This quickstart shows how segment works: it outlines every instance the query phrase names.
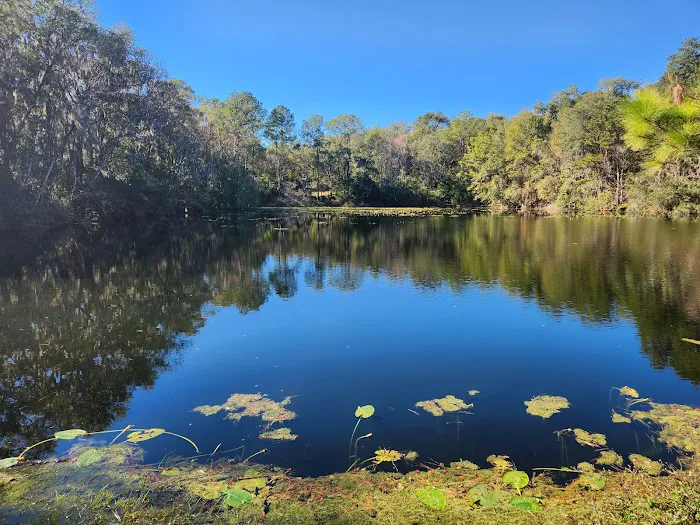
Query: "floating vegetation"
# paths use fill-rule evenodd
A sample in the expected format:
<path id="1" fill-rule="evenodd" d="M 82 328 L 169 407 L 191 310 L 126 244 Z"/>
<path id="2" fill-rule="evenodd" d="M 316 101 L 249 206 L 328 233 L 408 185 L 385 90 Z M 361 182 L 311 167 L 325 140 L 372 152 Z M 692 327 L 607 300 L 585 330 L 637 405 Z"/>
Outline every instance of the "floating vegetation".
<path id="1" fill-rule="evenodd" d="M 293 441 L 297 439 L 299 435 L 292 434 L 290 429 L 286 427 L 282 427 L 271 431 L 266 431 L 259 434 L 259 438 L 269 440 L 289 441 Z"/>
<path id="2" fill-rule="evenodd" d="M 650 403 L 651 411 L 633 411 L 630 416 L 636 420 L 643 421 L 648 420 L 661 427 L 659 434 L 659 440 L 671 447 L 695 454 L 700 453 L 700 409 L 685 405 Z"/>
<path id="3" fill-rule="evenodd" d="M 481 483 L 471 488 L 467 493 L 467 497 L 472 504 L 478 504 L 483 507 L 492 507 L 502 502 L 507 501 L 509 496 L 506 492 L 499 490 L 491 490 L 488 485 Z"/>
<path id="4" fill-rule="evenodd" d="M 663 467 L 662 463 L 650 459 L 644 456 L 637 454 L 630 454 L 629 457 L 630 461 L 636 470 L 640 471 L 653 476 L 657 476 L 660 475 Z"/>
<path id="5" fill-rule="evenodd" d="M 0 469 L 6 469 L 16 465 L 19 463 L 20 459 L 19 457 L 9 457 L 11 458 L 0 459 Z"/>
<path id="6" fill-rule="evenodd" d="M 70 429 L 72 430 L 67 430 L 56 432 L 54 435 L 55 438 L 59 440 L 72 440 L 79 436 L 83 436 L 87 435 L 87 431 L 80 429 Z"/>
<path id="7" fill-rule="evenodd" d="M 410 451 L 404 454 L 404 461 L 410 464 L 414 463 L 418 460 L 419 456 L 419 454 L 415 451 Z"/>
<path id="8" fill-rule="evenodd" d="M 487 462 L 488 462 L 499 471 L 503 472 L 514 469 L 513 464 L 509 461 L 509 456 L 503 455 L 493 455 L 493 454 L 487 457 Z"/>
<path id="9" fill-rule="evenodd" d="M 355 412 L 355 415 L 358 419 L 351 435 L 351 438 L 349 446 L 349 456 L 348 460 L 351 464 L 348 470 L 352 469 L 359 460 L 357 450 L 359 440 L 371 437 L 372 433 L 360 437 L 356 440 L 353 438 L 362 419 L 367 419 L 373 416 L 375 412 L 375 409 L 373 405 L 365 405 L 363 406 L 358 406 Z M 355 450 L 354 455 L 352 453 L 353 441 L 355 445 Z M 354 456 L 355 462 L 352 462 Z"/>
<path id="10" fill-rule="evenodd" d="M 375 451 L 375 456 L 374 460 L 375 464 L 378 464 L 386 462 L 390 462 L 392 463 L 400 460 L 405 456 L 400 452 L 395 450 L 387 449 L 379 449 Z"/>
<path id="11" fill-rule="evenodd" d="M 600 465 L 613 466 L 622 466 L 624 462 L 623 458 L 618 454 L 614 451 L 610 450 L 602 450 L 599 456 L 596 460 L 596 463 Z"/>
<path id="12" fill-rule="evenodd" d="M 470 461 L 466 460 L 459 460 L 461 461 L 449 463 L 451 468 L 464 470 L 475 471 L 481 469 L 478 465 Z"/>
<path id="13" fill-rule="evenodd" d="M 605 486 L 605 478 L 600 474 L 593 472 L 588 472 L 581 475 L 578 479 L 578 484 L 590 490 L 597 491 L 602 490 Z"/>
<path id="14" fill-rule="evenodd" d="M 631 423 L 631 418 L 622 415 L 616 412 L 612 412 L 612 422 L 615 423 L 627 423 L 627 424 Z"/>
<path id="15" fill-rule="evenodd" d="M 232 489 L 224 492 L 225 496 L 223 502 L 227 505 L 231 507 L 238 507 L 253 500 L 252 495 L 248 492 L 244 490 L 236 489 Z"/>
<path id="16" fill-rule="evenodd" d="M 78 467 L 85 467 L 95 463 L 99 461 L 103 458 L 105 454 L 105 450 L 96 448 L 90 448 L 81 453 L 78 457 L 77 462 Z"/>
<path id="17" fill-rule="evenodd" d="M 165 429 L 159 428 L 153 428 L 145 430 L 132 432 L 128 434 L 127 439 L 128 442 L 135 443 L 152 439 L 166 432 Z"/>
<path id="18" fill-rule="evenodd" d="M 590 433 L 584 430 L 576 427 L 573 431 L 575 439 L 579 444 L 586 446 L 597 447 L 601 447 L 607 445 L 606 436 L 599 433 Z"/>
<path id="19" fill-rule="evenodd" d="M 473 389 L 475 390 L 469 390 L 468 393 L 470 396 L 474 396 L 479 394 L 481 392 L 478 390 Z"/>
<path id="20" fill-rule="evenodd" d="M 224 491 L 228 489 L 228 484 L 223 481 L 211 481 L 209 482 L 199 482 L 193 483 L 188 486 L 188 490 L 199 497 L 206 500 L 215 500 L 221 497 Z"/>
<path id="21" fill-rule="evenodd" d="M 519 471 L 510 471 L 505 473 L 502 479 L 503 483 L 508 486 L 515 488 L 520 495 L 520 490 L 528 485 L 529 481 L 529 476 L 525 472 Z"/>
<path id="22" fill-rule="evenodd" d="M 581 472 L 582 473 L 588 473 L 596 471 L 594 465 L 588 462 L 581 462 L 577 464 L 577 471 Z M 561 469 L 564 470 L 568 471 L 568 469 Z"/>
<path id="23" fill-rule="evenodd" d="M 510 501 L 510 505 L 517 509 L 529 511 L 534 512 L 538 512 L 542 510 L 542 507 L 538 499 L 533 497 L 518 497 L 514 498 Z"/>
<path id="24" fill-rule="evenodd" d="M 445 412 L 456 412 L 473 407 L 473 404 L 466 404 L 463 400 L 451 395 L 445 396 L 447 397 L 417 402 L 414 406 L 421 408 L 434 416 L 438 417 L 444 415 Z"/>
<path id="25" fill-rule="evenodd" d="M 637 390 L 631 387 L 627 386 L 620 387 L 622 388 L 615 387 L 619 392 L 622 396 L 630 397 L 635 399 L 639 398 L 639 394 Z"/>
<path id="26" fill-rule="evenodd" d="M 560 396 L 542 395 L 534 396 L 530 401 L 525 401 L 524 403 L 527 407 L 526 412 L 532 415 L 541 417 L 545 419 L 549 418 L 553 415 L 570 406 L 569 401 L 565 398 Z"/>
<path id="27" fill-rule="evenodd" d="M 270 423 L 274 423 L 292 420 L 296 418 L 296 414 L 285 407 L 291 403 L 291 399 L 290 395 L 279 402 L 275 401 L 262 394 L 258 393 L 256 394 L 232 394 L 224 404 L 220 405 L 204 405 L 196 407 L 193 410 L 207 416 L 213 415 L 223 410 L 229 413 L 225 416 L 230 420 L 238 421 L 245 417 L 259 417 L 264 421 Z"/>
<path id="28" fill-rule="evenodd" d="M 417 498 L 425 505 L 434 510 L 443 510 L 446 506 L 446 500 L 445 495 L 434 487 L 429 487 L 431 488 L 420 489 L 416 491 Z"/>

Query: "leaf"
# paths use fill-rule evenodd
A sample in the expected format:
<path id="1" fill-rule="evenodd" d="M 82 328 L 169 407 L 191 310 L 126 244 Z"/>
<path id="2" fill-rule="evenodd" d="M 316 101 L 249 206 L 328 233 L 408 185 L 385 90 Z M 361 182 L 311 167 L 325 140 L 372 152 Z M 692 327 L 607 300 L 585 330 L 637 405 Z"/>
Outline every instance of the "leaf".
<path id="1" fill-rule="evenodd" d="M 443 493 L 433 487 L 423 489 L 416 490 L 416 495 L 421 502 L 432 509 L 437 510 L 443 510 L 446 505 L 446 499 Z"/>
<path id="2" fill-rule="evenodd" d="M 238 507 L 253 500 L 252 495 L 248 492 L 244 490 L 236 489 L 224 491 L 225 497 L 223 501 L 226 505 L 233 507 Z"/>
<path id="3" fill-rule="evenodd" d="M 579 485 L 590 489 L 595 491 L 602 490 L 605 486 L 605 479 L 599 474 L 591 472 L 592 473 L 587 473 L 579 477 L 578 481 Z"/>
<path id="4" fill-rule="evenodd" d="M 362 406 L 358 406 L 355 412 L 355 417 L 362 418 L 366 419 L 371 417 L 375 413 L 375 409 L 373 405 L 366 405 Z"/>
<path id="5" fill-rule="evenodd" d="M 525 472 L 519 471 L 511 471 L 506 473 L 503 477 L 503 483 L 517 489 L 521 489 L 528 485 L 529 481 L 529 476 Z"/>
<path id="6" fill-rule="evenodd" d="M 158 428 L 152 428 L 147 430 L 141 431 L 137 431 L 129 433 L 127 437 L 127 441 L 133 443 L 149 440 L 154 438 L 164 433 L 166 429 Z"/>
<path id="7" fill-rule="evenodd" d="M 9 458 L 1 459 L 0 462 L 0 469 L 4 469 L 9 468 L 19 463 L 19 458 L 17 457 L 11 457 Z"/>
<path id="8" fill-rule="evenodd" d="M 543 510 L 539 502 L 536 498 L 530 497 L 518 497 L 514 498 L 510 501 L 510 505 L 517 509 L 535 512 Z"/>
<path id="9" fill-rule="evenodd" d="M 375 463 L 377 464 L 385 462 L 394 462 L 399 460 L 404 456 L 401 452 L 395 450 L 385 449 L 380 449 L 375 451 Z"/>
<path id="10" fill-rule="evenodd" d="M 101 459 L 105 454 L 104 450 L 100 449 L 88 449 L 79 455 L 77 461 L 77 465 L 80 467 L 85 467 L 95 463 Z"/>
<path id="11" fill-rule="evenodd" d="M 87 435 L 87 432 L 81 429 L 70 429 L 72 430 L 67 430 L 56 432 L 54 435 L 55 438 L 62 440 L 70 440 L 74 439 L 79 436 Z"/>

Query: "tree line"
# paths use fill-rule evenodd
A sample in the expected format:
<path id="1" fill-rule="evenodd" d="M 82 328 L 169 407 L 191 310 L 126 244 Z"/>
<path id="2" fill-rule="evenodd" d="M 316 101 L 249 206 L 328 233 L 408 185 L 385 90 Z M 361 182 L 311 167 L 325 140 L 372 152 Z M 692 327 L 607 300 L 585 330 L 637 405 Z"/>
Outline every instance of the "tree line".
<path id="1" fill-rule="evenodd" d="M 164 213 L 226 213 L 262 204 L 333 204 L 480 207 L 496 211 L 583 214 L 629 213 L 678 217 L 700 216 L 700 40 L 690 37 L 669 59 L 659 82 L 642 87 L 638 82 L 621 78 L 603 80 L 596 90 L 583 92 L 573 86 L 510 118 L 498 114 L 480 118 L 465 111 L 453 117 L 431 111 L 408 123 L 369 128 L 355 115 L 343 114 L 329 120 L 315 114 L 298 124 L 290 109 L 280 104 L 268 111 L 251 92 L 233 92 L 224 100 L 198 98 L 185 82 L 171 78 L 135 43 L 128 27 L 101 28 L 89 4 L 79 0 L 6 0 L 0 7 L 0 192 L 4 197 L 0 220 L 50 211 L 75 220 L 94 221 L 104 216 L 127 217 Z"/>

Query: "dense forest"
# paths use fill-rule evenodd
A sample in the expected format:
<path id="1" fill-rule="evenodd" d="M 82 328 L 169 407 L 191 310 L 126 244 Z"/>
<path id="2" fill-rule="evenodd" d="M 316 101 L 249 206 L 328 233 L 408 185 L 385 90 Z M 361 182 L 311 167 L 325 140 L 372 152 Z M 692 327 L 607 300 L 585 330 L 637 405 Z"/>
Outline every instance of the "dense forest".
<path id="1" fill-rule="evenodd" d="M 0 223 L 20 223 L 29 220 L 95 222 L 106 216 L 122 219 L 159 214 L 223 214 L 259 205 L 336 204 L 486 208 L 494 211 L 581 214 L 629 214 L 692 217 L 700 215 L 700 39 L 688 38 L 669 59 L 659 81 L 647 86 L 622 78 L 603 80 L 595 91 L 580 92 L 574 85 L 514 117 L 492 115 L 482 118 L 465 111 L 451 118 L 440 112 L 425 113 L 410 124 L 403 122 L 367 129 L 356 115 L 344 114 L 328 120 L 316 114 L 298 124 L 289 108 L 279 105 L 268 111 L 252 93 L 234 91 L 224 100 L 198 98 L 185 82 L 171 78 L 135 41 L 126 27 L 101 28 L 89 3 L 76 0 L 3 0 L 0 9 Z"/>

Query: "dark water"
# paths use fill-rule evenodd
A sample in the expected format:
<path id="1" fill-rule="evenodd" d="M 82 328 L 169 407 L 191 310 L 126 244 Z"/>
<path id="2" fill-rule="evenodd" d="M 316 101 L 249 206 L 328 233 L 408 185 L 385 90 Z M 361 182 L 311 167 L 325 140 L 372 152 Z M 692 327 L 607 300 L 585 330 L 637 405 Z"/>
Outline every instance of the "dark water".
<path id="1" fill-rule="evenodd" d="M 664 454 L 638 427 L 611 423 L 610 388 L 628 384 L 658 402 L 700 404 L 700 348 L 681 341 L 682 336 L 700 339 L 700 223 L 641 220 L 491 217 L 383 218 L 318 217 L 305 215 L 275 220 L 242 220 L 225 224 L 173 225 L 140 232 L 105 231 L 92 236 L 64 234 L 44 239 L 2 238 L 0 257 L 0 455 L 9 456 L 59 430 L 77 427 L 92 431 L 126 426 L 160 427 L 189 436 L 205 451 L 245 446 L 245 456 L 267 447 L 271 452 L 257 459 L 291 468 L 305 476 L 347 469 L 348 444 L 357 405 L 374 404 L 377 415 L 361 423 L 359 433 L 374 433 L 360 450 L 364 458 L 380 447 L 418 451 L 422 459 L 447 462 L 465 458 L 485 466 L 488 454 L 508 454 L 519 467 L 562 466 L 562 448 L 553 431 L 572 426 L 606 434 L 611 447 L 622 454 L 639 451 L 655 458 Z M 246 418 L 239 422 L 192 412 L 197 405 L 223 403 L 231 393 L 265 393 L 276 400 L 295 395 L 289 407 L 299 415 L 289 426 L 300 437 L 294 442 L 259 441 L 260 419 Z M 470 415 L 436 417 L 410 412 L 416 402 L 449 394 L 475 403 Z M 566 396 L 573 407 L 545 421 L 526 414 L 523 402 L 540 393 Z M 168 454 L 191 455 L 187 444 L 169 436 L 143 443 L 153 462 Z M 567 465 L 593 458 L 595 451 L 569 443 Z M 51 443 L 40 449 L 47 454 L 65 452 Z M 466 394 L 471 388 L 482 392 L 472 399 Z"/>

